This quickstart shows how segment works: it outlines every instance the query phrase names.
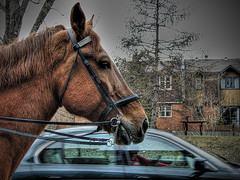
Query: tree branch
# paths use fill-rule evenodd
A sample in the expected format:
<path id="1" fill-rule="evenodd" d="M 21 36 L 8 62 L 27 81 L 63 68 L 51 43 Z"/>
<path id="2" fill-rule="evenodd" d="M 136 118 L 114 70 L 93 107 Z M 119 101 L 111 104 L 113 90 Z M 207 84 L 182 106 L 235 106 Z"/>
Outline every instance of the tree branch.
<path id="1" fill-rule="evenodd" d="M 39 0 L 36 2 L 32 0 L 29 1 L 35 4 L 40 4 L 40 0 Z"/>
<path id="2" fill-rule="evenodd" d="M 0 3 L 0 9 L 4 12 L 6 12 L 6 10 L 4 6 Z"/>
<path id="3" fill-rule="evenodd" d="M 20 8 L 20 17 L 22 18 L 25 12 L 29 2 L 29 0 L 23 0 L 23 1 Z"/>
<path id="4" fill-rule="evenodd" d="M 51 9 L 56 11 L 62 16 L 64 16 L 64 14 L 63 14 L 58 10 L 54 8 L 51 8 Z"/>
<path id="5" fill-rule="evenodd" d="M 8 37 L 9 39 L 10 29 L 10 2 L 8 1 L 6 1 L 5 10 L 5 31 L 3 39 L 3 43 L 6 44 L 4 43 L 8 44 L 7 42 L 9 41 Z"/>
<path id="6" fill-rule="evenodd" d="M 4 41 L 2 37 L 0 37 L 0 45 L 3 45 L 4 43 Z"/>
<path id="7" fill-rule="evenodd" d="M 56 0 L 46 0 L 36 20 L 32 28 L 30 33 L 35 32 L 37 31 L 40 26 L 50 10 L 55 1 Z"/>

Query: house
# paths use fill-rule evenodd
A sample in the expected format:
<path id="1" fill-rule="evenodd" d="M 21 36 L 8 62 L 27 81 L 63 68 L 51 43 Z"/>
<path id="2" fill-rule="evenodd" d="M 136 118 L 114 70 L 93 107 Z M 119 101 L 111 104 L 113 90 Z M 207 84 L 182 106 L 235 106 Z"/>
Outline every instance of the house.
<path id="1" fill-rule="evenodd" d="M 220 124 L 225 125 L 230 125 L 234 124 L 240 127 L 240 86 L 239 88 L 240 80 L 240 59 L 207 59 L 188 59 L 183 61 L 177 65 L 171 62 L 167 62 L 159 67 L 159 86 L 157 108 L 157 120 L 156 124 L 158 129 L 169 131 L 174 131 L 183 130 L 183 125 L 182 121 L 186 120 L 191 121 L 204 121 L 204 128 L 213 129 L 215 126 Z M 199 124 L 191 124 L 191 129 L 195 130 L 199 130 Z M 172 71 L 168 72 L 169 66 Z"/>

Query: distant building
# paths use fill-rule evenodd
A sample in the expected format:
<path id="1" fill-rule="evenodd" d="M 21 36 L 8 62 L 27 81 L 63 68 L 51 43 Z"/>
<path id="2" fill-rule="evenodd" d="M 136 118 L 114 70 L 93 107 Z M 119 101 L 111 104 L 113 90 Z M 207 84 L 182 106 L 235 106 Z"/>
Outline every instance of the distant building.
<path id="1" fill-rule="evenodd" d="M 240 83 L 240 59 L 209 59 L 192 59 L 185 60 L 179 64 L 170 64 L 173 62 L 165 62 L 165 65 L 160 65 L 159 68 L 160 75 L 159 76 L 159 93 L 157 109 L 158 114 L 157 117 L 157 128 L 162 130 L 171 131 L 183 130 L 183 123 L 181 122 L 187 119 L 190 121 L 206 121 L 205 127 L 211 129 L 217 124 L 228 125 L 234 124 L 240 127 L 240 89 L 239 85 Z M 197 124 L 192 124 L 192 129 L 200 128 Z M 173 72 L 169 73 L 166 69 L 172 67 Z"/>

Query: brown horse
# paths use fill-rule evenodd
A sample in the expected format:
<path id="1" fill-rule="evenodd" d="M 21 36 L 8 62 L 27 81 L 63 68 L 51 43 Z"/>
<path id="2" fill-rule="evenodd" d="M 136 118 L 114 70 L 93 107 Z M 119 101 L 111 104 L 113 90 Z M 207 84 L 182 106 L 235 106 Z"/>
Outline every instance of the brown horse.
<path id="1" fill-rule="evenodd" d="M 0 48 L 0 71 L 1 75 L 0 82 L 0 116 L 29 119 L 50 120 L 60 105 L 60 97 L 73 62 L 76 55 L 71 41 L 66 29 L 60 25 L 30 36 L 19 43 L 14 43 Z M 72 7 L 70 22 L 72 31 L 77 42 L 90 35 L 92 41 L 85 46 L 81 48 L 82 53 L 88 60 L 91 66 L 114 101 L 115 101 L 133 94 L 118 71 L 116 67 L 100 44 L 98 35 L 93 31 L 92 24 L 92 19 L 86 22 L 84 13 L 81 8 L 79 2 Z M 94 122 L 97 121 L 102 112 L 107 105 L 88 73 L 79 56 L 72 71 L 70 80 L 61 103 L 70 113 L 87 118 Z M 119 110 L 123 115 L 116 139 L 116 144 L 121 144 L 138 143 L 142 141 L 147 128 L 146 115 L 139 101 L 138 100 L 119 107 Z M 1 179 L 10 179 L 21 160 L 30 147 L 34 140 L 31 138 L 0 132 L 0 173 Z M 40 134 L 45 127 L 45 125 L 10 122 L 0 122 L 0 127 L 35 134 Z M 112 111 L 107 118 L 108 121 L 116 114 Z M 111 127 L 105 125 L 104 130 L 111 132 Z"/>

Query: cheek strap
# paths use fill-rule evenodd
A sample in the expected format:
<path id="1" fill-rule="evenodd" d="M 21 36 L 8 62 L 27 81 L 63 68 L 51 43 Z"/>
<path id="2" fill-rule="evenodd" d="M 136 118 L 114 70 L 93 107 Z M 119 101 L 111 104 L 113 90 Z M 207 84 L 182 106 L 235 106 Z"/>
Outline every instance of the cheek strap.
<path id="1" fill-rule="evenodd" d="M 70 78 L 73 68 L 78 56 L 78 53 L 76 53 L 76 56 L 74 60 L 70 70 L 66 81 L 61 94 L 60 98 L 59 102 L 60 100 L 60 104 L 62 107 L 62 104 L 63 98 L 67 88 L 68 84 L 70 80 Z M 75 42 L 74 47 L 73 47 L 75 51 L 80 48 L 85 46 L 86 45 L 90 42 L 91 42 L 91 40 L 90 36 L 87 37 L 80 41 L 81 42 L 76 43 L 75 39 L 70 36 L 72 42 L 73 41 Z M 71 29 L 70 30 L 71 32 Z"/>

